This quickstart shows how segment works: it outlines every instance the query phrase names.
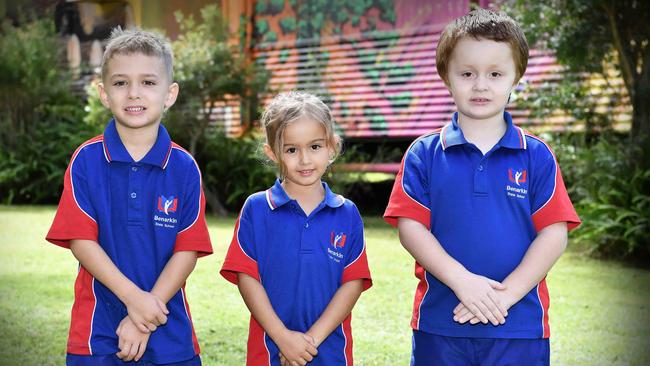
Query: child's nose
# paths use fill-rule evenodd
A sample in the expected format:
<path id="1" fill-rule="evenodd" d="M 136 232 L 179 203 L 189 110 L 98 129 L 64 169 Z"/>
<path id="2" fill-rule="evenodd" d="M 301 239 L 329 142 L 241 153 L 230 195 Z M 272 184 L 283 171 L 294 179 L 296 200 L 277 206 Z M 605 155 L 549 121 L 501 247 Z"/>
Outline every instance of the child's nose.
<path id="1" fill-rule="evenodd" d="M 482 91 L 487 90 L 487 82 L 486 78 L 482 76 L 478 76 L 475 80 L 473 85 L 473 89 L 476 91 Z"/>
<path id="2" fill-rule="evenodd" d="M 309 155 L 306 151 L 302 150 L 300 152 L 300 161 L 302 164 L 306 164 L 310 162 Z"/>
<path id="3" fill-rule="evenodd" d="M 130 84 L 128 88 L 128 97 L 132 99 L 135 99 L 139 97 L 139 86 L 134 83 L 135 84 Z"/>

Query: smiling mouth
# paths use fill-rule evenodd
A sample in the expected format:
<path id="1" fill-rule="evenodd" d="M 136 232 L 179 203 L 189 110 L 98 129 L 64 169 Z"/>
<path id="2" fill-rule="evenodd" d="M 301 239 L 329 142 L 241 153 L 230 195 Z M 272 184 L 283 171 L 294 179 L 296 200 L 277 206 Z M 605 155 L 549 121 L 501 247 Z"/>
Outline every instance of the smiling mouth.
<path id="1" fill-rule="evenodd" d="M 136 106 L 134 107 L 126 107 L 125 110 L 126 111 L 130 113 L 136 113 L 144 111 L 147 108 L 140 106 Z"/>
<path id="2" fill-rule="evenodd" d="M 298 171 L 301 176 L 306 176 L 311 175 L 314 170 L 312 169 L 308 170 L 302 170 Z"/>
<path id="3" fill-rule="evenodd" d="M 473 98 L 469 101 L 476 103 L 485 103 L 490 102 L 490 99 L 484 98 Z"/>

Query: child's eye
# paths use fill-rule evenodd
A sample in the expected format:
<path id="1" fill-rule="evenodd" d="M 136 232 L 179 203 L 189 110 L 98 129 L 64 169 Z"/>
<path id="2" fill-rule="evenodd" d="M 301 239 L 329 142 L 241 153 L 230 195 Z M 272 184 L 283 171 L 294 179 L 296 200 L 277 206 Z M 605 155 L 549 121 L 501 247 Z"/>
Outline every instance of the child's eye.
<path id="1" fill-rule="evenodd" d="M 142 83 L 145 85 L 150 86 L 156 85 L 156 82 L 151 80 L 146 80 Z"/>
<path id="2" fill-rule="evenodd" d="M 472 77 L 473 73 L 472 75 L 472 72 L 464 72 L 460 74 L 462 75 L 461 76 L 465 78 L 468 78 Z"/>
<path id="3" fill-rule="evenodd" d="M 297 151 L 295 147 L 289 147 L 291 148 L 287 148 L 286 151 L 285 149 L 286 153 L 290 154 L 294 154 Z"/>
<path id="4" fill-rule="evenodd" d="M 112 84 L 115 86 L 125 86 L 126 84 L 126 82 L 124 81 L 116 81 Z"/>
<path id="5" fill-rule="evenodd" d="M 312 145 L 311 146 L 312 150 L 318 150 L 323 147 L 319 144 L 314 144 Z"/>
<path id="6" fill-rule="evenodd" d="M 499 72 L 494 72 L 490 73 L 490 76 L 494 78 L 500 77 L 501 75 L 501 73 Z"/>

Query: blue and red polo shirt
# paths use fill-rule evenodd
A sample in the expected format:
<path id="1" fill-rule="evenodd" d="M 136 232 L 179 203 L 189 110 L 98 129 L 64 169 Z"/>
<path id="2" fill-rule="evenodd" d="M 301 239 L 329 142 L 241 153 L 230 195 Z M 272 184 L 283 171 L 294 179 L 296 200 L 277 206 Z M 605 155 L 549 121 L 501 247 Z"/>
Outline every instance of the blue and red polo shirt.
<path id="1" fill-rule="evenodd" d="M 115 126 L 115 121 L 111 119 L 103 134 L 85 142 L 74 152 L 64 177 L 64 189 L 54 221 L 46 237 L 48 241 L 65 248 L 70 248 L 70 240 L 83 239 L 97 242 L 123 274 L 145 291 L 150 291 L 170 258 L 176 251 L 197 251 L 200 256 L 213 253 L 204 215 L 205 201 L 201 186 L 201 175 L 197 164 L 189 153 L 171 141 L 166 129 L 160 125 L 156 142 L 144 158 L 137 162 L 133 161 L 120 139 Z M 74 288 L 75 299 L 72 311 L 67 353 L 82 355 L 104 355 L 118 352 L 118 338 L 115 333 L 120 321 L 128 314 L 125 305 L 106 287 L 94 278 L 84 267 L 80 266 Z M 158 363 L 170 363 L 189 359 L 200 353 L 199 347 L 193 326 L 184 286 L 168 302 L 168 322 L 151 334 L 143 360 Z"/>
<path id="2" fill-rule="evenodd" d="M 362 220 L 356 206 L 350 201 L 332 192 L 324 182 L 325 198 L 314 211 L 307 217 L 296 201 L 289 197 L 278 180 L 270 189 L 252 195 L 247 199 L 237 220 L 234 235 L 220 273 L 230 282 L 237 284 L 237 272 L 245 273 L 261 282 L 277 315 L 288 329 L 305 333 L 317 321 L 341 285 L 347 281 L 363 279 L 364 290 L 372 286 L 366 255 Z M 319 345 L 319 353 L 309 365 L 352 365 L 351 314 Z M 280 365 L 278 347 L 251 315 L 246 365 Z"/>
<path id="3" fill-rule="evenodd" d="M 575 228 L 580 222 L 566 191 L 555 156 L 546 143 L 513 124 L 510 114 L 503 114 L 508 129 L 495 146 L 484 155 L 479 149 L 464 138 L 455 113 L 450 124 L 435 132 L 416 139 L 408 149 L 402 161 L 384 217 L 387 222 L 396 227 L 399 216 L 417 220 L 428 228 L 446 251 L 469 271 L 502 282 L 520 263 L 538 232 L 548 225 L 559 222 L 567 222 L 569 230 Z M 445 336 L 488 338 L 548 338 L 550 334 L 548 321 L 549 293 L 544 279 L 510 309 L 505 325 L 494 326 L 490 324 L 459 324 L 453 321 L 453 310 L 460 302 L 452 290 L 426 271 L 416 262 L 415 276 L 420 280 L 416 291 L 411 325 L 413 329 Z"/>

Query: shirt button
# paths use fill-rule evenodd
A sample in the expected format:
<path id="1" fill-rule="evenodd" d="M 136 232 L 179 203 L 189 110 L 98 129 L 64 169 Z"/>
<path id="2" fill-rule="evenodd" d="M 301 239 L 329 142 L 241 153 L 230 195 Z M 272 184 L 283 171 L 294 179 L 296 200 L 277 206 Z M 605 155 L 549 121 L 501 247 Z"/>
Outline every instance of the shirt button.
<path id="1" fill-rule="evenodd" d="M 137 196 L 138 195 L 134 192 L 132 192 L 130 196 L 131 196 L 131 198 L 135 199 Z"/>
<path id="2" fill-rule="evenodd" d="M 310 227 L 309 226 L 309 224 L 307 221 L 304 226 L 306 228 Z"/>
<path id="3" fill-rule="evenodd" d="M 479 165 L 478 168 L 479 171 L 483 171 L 484 169 L 483 165 Z"/>
<path id="4" fill-rule="evenodd" d="M 134 166 L 130 169 L 134 172 L 137 172 L 138 171 L 138 167 Z"/>

